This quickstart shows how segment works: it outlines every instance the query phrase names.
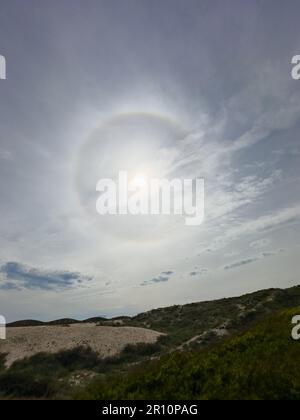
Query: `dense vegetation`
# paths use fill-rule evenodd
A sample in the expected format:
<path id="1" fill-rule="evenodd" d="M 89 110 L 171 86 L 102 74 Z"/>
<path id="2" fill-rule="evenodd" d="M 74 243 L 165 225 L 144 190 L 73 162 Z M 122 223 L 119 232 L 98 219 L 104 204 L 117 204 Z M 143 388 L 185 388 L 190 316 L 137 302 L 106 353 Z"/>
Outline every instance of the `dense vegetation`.
<path id="1" fill-rule="evenodd" d="M 65 351 L 54 354 L 39 354 L 14 363 L 13 366 L 5 370 L 3 364 L 0 373 L 0 396 L 13 398 L 24 397 L 47 398 L 59 393 L 63 392 L 65 386 L 64 379 L 70 373 L 79 369 L 88 369 L 94 367 L 99 361 L 97 355 L 88 349 L 79 348 L 77 349 Z"/>
<path id="2" fill-rule="evenodd" d="M 169 307 L 155 310 L 141 314 L 131 319 L 130 323 L 126 322 L 127 325 L 132 325 L 144 327 L 167 333 L 168 337 L 165 344 L 172 348 L 183 343 L 188 342 L 191 338 L 205 334 L 204 340 L 202 339 L 193 342 L 193 348 L 202 348 L 209 344 L 217 342 L 219 337 L 215 332 L 220 328 L 225 328 L 229 335 L 235 334 L 247 328 L 257 321 L 262 320 L 283 309 L 292 308 L 300 305 L 300 286 L 287 289 L 274 289 L 264 290 L 238 297 L 205 302 L 196 303 L 180 306 Z M 198 342 L 199 346 L 195 346 Z"/>
<path id="3" fill-rule="evenodd" d="M 1 355 L 0 360 L 0 398 L 68 398 L 71 394 L 74 387 L 83 381 L 86 382 L 96 375 L 102 378 L 116 370 L 120 373 L 127 370 L 130 363 L 135 363 L 137 360 L 142 361 L 154 354 L 160 351 L 161 347 L 159 343 L 155 344 L 141 344 L 135 345 L 127 345 L 119 356 L 105 359 L 99 358 L 98 354 L 85 347 L 79 347 L 71 350 L 61 351 L 54 354 L 40 353 L 28 358 L 16 362 L 8 369 L 4 368 L 5 355 Z"/>
<path id="4" fill-rule="evenodd" d="M 0 398 L 74 398 L 113 399 L 117 398 L 176 399 L 241 399 L 245 398 L 258 399 L 300 399 L 300 372 L 298 366 L 300 343 L 291 340 L 291 318 L 293 314 L 300 314 L 300 286 L 285 290 L 273 289 L 258 292 L 240 297 L 209 302 L 205 302 L 154 310 L 134 317 L 121 317 L 110 320 L 95 317 L 92 322 L 97 322 L 101 325 L 127 325 L 154 329 L 168 334 L 161 337 L 156 344 L 142 344 L 134 346 L 127 346 L 119 356 L 103 360 L 95 353 L 87 348 L 79 348 L 52 354 L 40 354 L 14 363 L 9 369 L 4 369 L 5 355 L 0 355 Z M 75 321 L 64 319 L 55 322 L 64 325 Z M 26 326 L 37 321 L 25 321 Z"/>
<path id="5" fill-rule="evenodd" d="M 291 339 L 291 317 L 300 313 L 300 307 L 291 310 L 287 310 L 265 321 L 261 322 L 251 329 L 212 348 L 196 352 L 176 352 L 165 356 L 160 360 L 154 361 L 140 366 L 125 377 L 113 376 L 105 380 L 97 380 L 90 384 L 85 391 L 78 394 L 76 398 L 99 399 L 273 399 L 296 400 L 300 399 L 300 372 L 299 367 L 300 343 Z"/>

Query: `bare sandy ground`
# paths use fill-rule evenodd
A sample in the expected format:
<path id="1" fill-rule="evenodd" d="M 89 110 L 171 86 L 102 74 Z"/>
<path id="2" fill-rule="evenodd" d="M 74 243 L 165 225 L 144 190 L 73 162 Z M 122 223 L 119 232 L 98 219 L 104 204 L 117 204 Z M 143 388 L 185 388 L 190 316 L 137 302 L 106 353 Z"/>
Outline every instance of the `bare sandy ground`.
<path id="1" fill-rule="evenodd" d="M 127 327 L 120 327 L 98 326 L 93 323 L 87 324 L 73 324 L 69 326 L 49 326 L 21 327 L 7 328 L 7 340 L 0 340 L 0 353 L 7 353 L 6 364 L 8 367 L 15 361 L 28 357 L 40 352 L 48 352 L 53 353 L 58 351 L 71 349 L 80 346 L 84 346 L 89 347 L 103 357 L 115 356 L 121 352 L 127 344 L 150 343 L 155 343 L 161 333 L 151 330 L 141 328 Z"/>

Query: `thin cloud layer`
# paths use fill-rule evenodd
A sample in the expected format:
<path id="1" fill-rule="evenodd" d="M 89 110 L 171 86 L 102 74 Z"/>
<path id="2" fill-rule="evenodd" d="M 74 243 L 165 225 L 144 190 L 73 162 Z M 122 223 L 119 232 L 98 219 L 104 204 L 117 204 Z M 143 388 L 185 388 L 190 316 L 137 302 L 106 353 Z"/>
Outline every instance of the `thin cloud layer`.
<path id="1" fill-rule="evenodd" d="M 56 318 L 58 310 L 64 316 L 84 317 L 102 312 L 111 315 L 130 314 L 156 307 L 228 296 L 267 287 L 288 287 L 298 283 L 300 219 L 300 83 L 291 79 L 291 57 L 298 47 L 300 2 L 291 2 L 283 14 L 281 1 L 184 2 L 175 0 L 154 1 L 92 2 L 88 8 L 82 0 L 72 0 L 72 14 L 69 2 L 45 2 L 38 8 L 35 0 L 20 1 L 12 0 L 1 4 L 0 35 L 2 53 L 7 55 L 7 79 L 0 84 L 0 215 L 0 312 L 10 320 L 40 315 L 46 318 Z M 205 220 L 201 226 L 189 229 L 176 218 L 118 217 L 98 219 L 95 209 L 97 195 L 94 187 L 99 178 L 115 176 L 128 165 L 133 176 L 145 172 L 152 177 L 205 178 Z M 86 149 L 90 152 L 83 167 L 79 165 Z M 138 136 L 132 136 L 131 126 L 139 127 Z M 7 298 L 15 289 L 14 305 Z M 284 253 L 268 251 L 273 248 L 286 249 Z M 53 295 L 44 291 L 65 291 Z M 79 194 L 79 182 L 85 193 Z M 129 125 L 118 125 L 125 119 Z M 89 181 L 95 172 L 97 179 Z"/>

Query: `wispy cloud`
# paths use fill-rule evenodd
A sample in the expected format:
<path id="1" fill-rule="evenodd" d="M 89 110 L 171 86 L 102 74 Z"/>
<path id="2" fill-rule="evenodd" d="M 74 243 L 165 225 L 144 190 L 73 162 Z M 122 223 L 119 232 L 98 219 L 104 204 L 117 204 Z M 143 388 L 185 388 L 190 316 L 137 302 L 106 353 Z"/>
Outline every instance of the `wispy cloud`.
<path id="1" fill-rule="evenodd" d="M 63 271 L 50 271 L 33 268 L 27 266 L 16 262 L 8 262 L 0 267 L 0 273 L 2 280 L 0 278 L 0 290 L 20 290 L 24 289 L 35 290 L 60 290 L 78 286 L 84 282 L 91 280 L 91 277 L 89 277 L 77 272 Z"/>
<path id="2" fill-rule="evenodd" d="M 200 268 L 202 269 L 198 269 L 189 273 L 189 274 L 191 277 L 200 276 L 205 274 L 209 271 L 205 268 Z"/>
<path id="3" fill-rule="evenodd" d="M 268 215 L 259 217 L 259 218 L 238 223 L 234 220 L 228 225 L 222 235 L 215 238 L 211 246 L 214 250 L 218 250 L 235 241 L 248 236 L 256 234 L 263 234 L 266 232 L 271 232 L 277 229 L 291 225 L 296 224 L 300 222 L 300 205 L 296 205 L 296 206 L 284 209 L 271 213 Z"/>
<path id="4" fill-rule="evenodd" d="M 147 280 L 141 283 L 141 286 L 147 286 L 152 284 L 163 283 L 168 282 L 173 274 L 176 274 L 172 271 L 165 271 L 158 275 L 158 276 L 151 279 L 152 280 Z"/>
<path id="5" fill-rule="evenodd" d="M 250 248 L 258 249 L 263 248 L 270 245 L 271 241 L 269 238 L 264 238 L 262 239 L 261 239 L 251 242 L 249 246 L 250 246 Z"/>
<path id="6" fill-rule="evenodd" d="M 239 268 L 256 262 L 265 258 L 276 256 L 285 251 L 282 249 L 279 250 L 266 252 L 264 252 L 256 256 L 238 261 L 232 264 L 228 265 L 224 267 L 224 270 L 229 270 Z"/>
<path id="7" fill-rule="evenodd" d="M 1 148 L 0 149 L 0 160 L 10 160 L 12 156 L 12 154 L 9 150 Z"/>
<path id="8" fill-rule="evenodd" d="M 251 258 L 243 260 L 240 261 L 224 267 L 225 270 L 229 270 L 241 267 L 247 265 L 251 264 L 259 260 L 259 258 L 257 257 L 253 258 Z"/>
<path id="9" fill-rule="evenodd" d="M 300 107 L 299 95 L 293 94 L 284 104 L 281 100 L 277 105 L 276 109 L 267 110 L 259 116 L 250 129 L 234 142 L 230 149 L 233 153 L 242 149 L 250 147 L 269 136 L 273 131 L 287 129 L 295 124 L 299 117 Z"/>
<path id="10" fill-rule="evenodd" d="M 172 271 L 164 271 L 166 272 L 162 272 L 161 274 L 166 276 L 170 276 L 174 274 L 174 272 Z"/>

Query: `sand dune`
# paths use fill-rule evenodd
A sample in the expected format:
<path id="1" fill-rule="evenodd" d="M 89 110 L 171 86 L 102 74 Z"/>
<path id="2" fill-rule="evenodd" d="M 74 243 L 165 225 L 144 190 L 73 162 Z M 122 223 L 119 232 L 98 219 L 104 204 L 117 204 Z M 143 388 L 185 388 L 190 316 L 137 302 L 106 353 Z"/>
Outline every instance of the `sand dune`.
<path id="1" fill-rule="evenodd" d="M 131 327 L 120 327 L 98 326 L 92 322 L 87 324 L 75 324 L 68 326 L 44 326 L 7 328 L 7 339 L 0 342 L 0 353 L 7 353 L 6 364 L 8 367 L 15 361 L 28 357 L 40 352 L 51 352 L 51 353 L 74 348 L 80 346 L 84 346 L 89 347 L 96 352 L 103 358 L 116 355 L 121 352 L 127 344 L 148 343 L 154 343 L 161 334 L 161 333 L 147 329 Z"/>

